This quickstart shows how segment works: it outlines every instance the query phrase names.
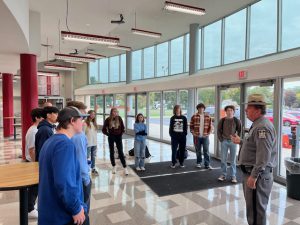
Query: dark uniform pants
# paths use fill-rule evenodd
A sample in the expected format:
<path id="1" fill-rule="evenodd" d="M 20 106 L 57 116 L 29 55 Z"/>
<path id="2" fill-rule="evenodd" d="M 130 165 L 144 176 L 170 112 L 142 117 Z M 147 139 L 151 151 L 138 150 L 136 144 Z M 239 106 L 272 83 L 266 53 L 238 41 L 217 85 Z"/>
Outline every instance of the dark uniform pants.
<path id="1" fill-rule="evenodd" d="M 249 225 L 266 225 L 267 218 L 266 213 L 268 203 L 273 183 L 273 175 L 271 171 L 267 169 L 262 173 L 261 173 L 257 180 L 256 185 L 256 189 L 250 189 L 247 185 L 247 180 L 250 174 L 248 173 L 244 173 L 244 178 L 243 185 L 244 195 L 246 203 L 247 215 L 247 220 Z"/>

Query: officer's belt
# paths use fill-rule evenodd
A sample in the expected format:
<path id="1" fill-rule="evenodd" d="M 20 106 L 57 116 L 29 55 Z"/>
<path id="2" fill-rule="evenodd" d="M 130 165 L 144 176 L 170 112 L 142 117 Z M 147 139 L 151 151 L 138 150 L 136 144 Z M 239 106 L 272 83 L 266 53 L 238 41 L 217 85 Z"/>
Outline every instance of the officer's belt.
<path id="1" fill-rule="evenodd" d="M 252 171 L 254 167 L 252 166 L 241 165 L 241 169 L 243 173 L 247 174 L 251 174 Z M 267 172 L 273 173 L 271 172 L 273 172 L 273 168 L 271 167 L 266 167 L 264 171 L 261 173 Z"/>

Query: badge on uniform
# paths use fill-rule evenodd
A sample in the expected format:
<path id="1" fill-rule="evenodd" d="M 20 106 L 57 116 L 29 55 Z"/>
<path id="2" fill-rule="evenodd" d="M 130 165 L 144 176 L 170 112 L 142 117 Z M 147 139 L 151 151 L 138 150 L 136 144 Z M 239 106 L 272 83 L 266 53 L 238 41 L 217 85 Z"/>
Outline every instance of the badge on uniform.
<path id="1" fill-rule="evenodd" d="M 263 130 L 258 130 L 259 138 L 261 139 L 265 139 L 266 137 L 266 130 L 262 129 Z"/>

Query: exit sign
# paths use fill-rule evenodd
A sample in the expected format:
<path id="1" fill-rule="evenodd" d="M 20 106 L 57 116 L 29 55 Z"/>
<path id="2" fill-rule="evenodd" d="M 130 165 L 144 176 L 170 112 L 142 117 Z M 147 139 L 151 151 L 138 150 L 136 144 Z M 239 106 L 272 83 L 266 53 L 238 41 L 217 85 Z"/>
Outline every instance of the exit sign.
<path id="1" fill-rule="evenodd" d="M 238 79 L 241 80 L 247 79 L 247 71 L 239 71 L 238 74 Z"/>

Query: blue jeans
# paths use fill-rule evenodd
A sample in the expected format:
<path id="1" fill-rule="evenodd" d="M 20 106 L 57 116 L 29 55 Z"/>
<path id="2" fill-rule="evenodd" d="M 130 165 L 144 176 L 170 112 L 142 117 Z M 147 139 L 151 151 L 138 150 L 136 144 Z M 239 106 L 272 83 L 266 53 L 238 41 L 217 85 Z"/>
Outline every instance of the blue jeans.
<path id="1" fill-rule="evenodd" d="M 206 166 L 206 167 L 210 165 L 209 145 L 209 138 L 208 136 L 206 137 L 196 137 L 197 139 L 196 138 L 197 143 L 195 143 L 196 154 L 197 158 L 197 164 L 201 164 L 202 162 L 202 146 L 203 148 L 204 162 L 204 166 Z"/>
<path id="2" fill-rule="evenodd" d="M 145 157 L 145 153 L 146 143 L 145 139 L 144 141 L 140 141 L 136 140 L 134 142 L 134 150 L 135 162 L 135 166 L 136 168 L 140 167 L 140 168 L 144 167 L 145 163 L 144 164 Z"/>
<path id="3" fill-rule="evenodd" d="M 89 158 L 91 154 L 91 167 L 93 170 L 95 167 L 95 162 L 96 154 L 97 146 L 89 146 L 91 147 L 87 147 L 87 158 Z"/>
<path id="4" fill-rule="evenodd" d="M 221 167 L 222 173 L 225 177 L 227 174 L 227 164 L 228 148 L 230 152 L 230 166 L 229 170 L 232 178 L 235 177 L 236 177 L 236 153 L 237 145 L 235 144 L 230 140 L 223 140 L 221 143 Z"/>

